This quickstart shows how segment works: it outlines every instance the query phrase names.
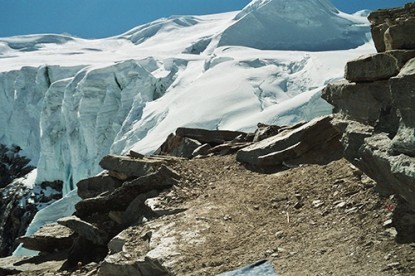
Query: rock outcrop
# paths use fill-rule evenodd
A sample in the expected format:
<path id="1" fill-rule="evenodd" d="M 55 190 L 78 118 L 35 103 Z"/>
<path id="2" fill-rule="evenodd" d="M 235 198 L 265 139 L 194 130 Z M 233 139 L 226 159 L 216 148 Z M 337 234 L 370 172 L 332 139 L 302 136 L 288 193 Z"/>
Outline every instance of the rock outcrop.
<path id="1" fill-rule="evenodd" d="M 237 131 L 221 130 L 212 130 L 189 128 L 180 127 L 176 130 L 175 134 L 170 134 L 162 145 L 156 150 L 156 154 L 176 156 L 178 157 L 191 158 L 198 156 L 204 156 L 210 154 L 226 154 L 233 153 L 252 142 L 255 135 Z"/>
<path id="2" fill-rule="evenodd" d="M 178 182 L 180 176 L 167 166 L 177 159 L 170 157 L 148 157 L 131 151 L 129 156 L 118 156 L 112 155 L 106 156 L 101 160 L 100 165 L 107 170 L 97 176 L 82 180 L 78 184 L 78 193 L 83 200 L 76 204 L 76 213 L 72 216 L 58 219 L 58 224 L 48 224 L 31 236 L 24 236 L 18 239 L 26 248 L 39 251 L 46 255 L 55 252 L 66 251 L 65 262 L 61 268 L 69 270 L 76 269 L 80 263 L 84 265 L 89 263 L 102 261 L 108 253 L 108 244 L 111 239 L 125 229 L 132 225 L 139 225 L 160 216 L 146 205 L 146 200 L 156 196 L 165 189 L 169 189 Z"/>
<path id="3" fill-rule="evenodd" d="M 25 179 L 19 178 L 0 190 L 0 257 L 9 256 L 19 244 L 16 239 L 24 234 L 27 228 L 35 215 L 40 209 L 45 207 L 62 197 L 62 182 L 46 182 L 32 188 L 27 187 L 22 183 Z"/>
<path id="4" fill-rule="evenodd" d="M 270 137 L 246 147 L 238 151 L 236 157 L 238 161 L 257 167 L 277 166 L 286 163 L 303 163 L 307 158 L 310 163 L 328 162 L 323 160 L 328 157 L 337 159 L 341 156 L 336 153 L 336 149 L 339 154 L 338 140 L 340 133 L 331 123 L 332 117 L 327 116 L 314 119 L 307 123 L 288 128 L 280 128 L 278 134 Z M 329 155 L 327 151 L 331 151 Z M 312 154 L 314 156 L 309 158 Z"/>
<path id="5" fill-rule="evenodd" d="M 415 3 L 409 3 L 402 8 L 376 11 L 369 15 L 369 19 L 372 24 L 372 33 L 378 53 L 351 61 L 346 66 L 345 75 L 346 81 L 330 85 L 323 91 L 323 98 L 334 106 L 333 111 L 337 119 L 338 127 L 344 131 L 342 140 L 345 150 L 345 157 L 378 183 L 378 190 L 385 195 L 395 194 L 402 199 L 399 203 L 407 206 L 398 208 L 408 210 L 407 215 L 415 210 L 415 96 Z M 402 220 L 403 216 L 394 216 L 395 224 L 400 226 L 403 231 Z M 413 229 L 415 221 L 406 219 L 406 229 Z"/>

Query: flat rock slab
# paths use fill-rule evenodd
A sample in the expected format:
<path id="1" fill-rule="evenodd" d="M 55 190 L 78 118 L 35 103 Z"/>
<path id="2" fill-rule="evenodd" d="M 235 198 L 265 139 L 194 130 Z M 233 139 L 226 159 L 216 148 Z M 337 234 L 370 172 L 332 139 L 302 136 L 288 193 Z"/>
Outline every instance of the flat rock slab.
<path id="1" fill-rule="evenodd" d="M 357 59 L 347 62 L 345 69 L 345 78 L 352 82 L 362 82 L 382 80 L 386 80 L 398 74 L 400 70 L 405 64 L 409 60 L 415 56 L 415 50 L 395 50 L 382 53 L 368 55 L 360 57 Z"/>
<path id="2" fill-rule="evenodd" d="M 101 245 L 106 245 L 108 241 L 108 234 L 95 226 L 75 216 L 69 216 L 71 217 L 66 217 L 58 220 L 58 223 L 65 226 L 69 228 L 75 232 L 80 236 L 96 244 Z"/>
<path id="3" fill-rule="evenodd" d="M 44 270 L 53 271 L 58 271 L 61 267 L 65 261 L 65 256 L 61 251 L 52 255 L 29 257 L 18 257 L 12 256 L 4 258 L 0 258 L 0 275 L 44 275 Z"/>
<path id="4" fill-rule="evenodd" d="M 147 174 L 154 171 L 161 166 L 164 162 L 160 160 L 146 159 L 138 159 L 125 156 L 107 155 L 100 161 L 99 165 L 104 169 L 111 171 L 115 171 L 119 173 L 122 173 L 130 177 L 139 177 Z"/>
<path id="5" fill-rule="evenodd" d="M 284 158 L 291 158 L 296 157 L 310 149 L 314 146 L 329 141 L 340 134 L 331 123 L 332 117 L 329 116 L 317 118 L 297 128 L 284 131 L 275 136 L 263 140 L 257 143 L 255 143 L 238 151 L 236 157 L 238 161 L 255 166 L 269 165 L 269 161 L 259 157 L 266 156 L 273 159 L 272 165 L 276 165 L 281 164 Z M 283 158 L 280 158 L 275 155 L 269 155 L 273 153 L 280 153 Z"/>
<path id="6" fill-rule="evenodd" d="M 17 241 L 22 243 L 25 248 L 32 250 L 44 252 L 51 252 L 63 250 L 68 248 L 71 246 L 74 239 L 74 231 L 65 226 L 55 223 L 45 225 L 41 228 L 31 236 L 24 236 L 17 239 Z"/>

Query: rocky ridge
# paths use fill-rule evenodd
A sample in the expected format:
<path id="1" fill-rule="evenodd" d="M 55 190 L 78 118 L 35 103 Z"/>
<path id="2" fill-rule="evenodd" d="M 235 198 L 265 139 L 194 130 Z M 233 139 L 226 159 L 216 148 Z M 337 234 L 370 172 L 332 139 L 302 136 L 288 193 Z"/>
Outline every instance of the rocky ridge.
<path id="1" fill-rule="evenodd" d="M 339 127 L 344 133 L 342 139 L 345 150 L 345 157 L 377 182 L 379 191 L 385 195 L 397 195 L 400 200 L 400 215 L 394 216 L 394 223 L 400 231 L 399 237 L 403 241 L 415 241 L 415 236 L 411 230 L 415 225 L 415 194 L 414 190 L 415 167 L 415 92 L 414 88 L 415 78 L 415 46 L 413 33 L 415 29 L 415 3 L 410 3 L 401 8 L 382 10 L 371 13 L 368 17 L 372 25 L 372 33 L 378 53 L 361 57 L 346 64 L 345 75 L 346 80 L 339 83 L 328 85 L 323 93 L 323 97 L 334 106 L 333 110 Z"/>

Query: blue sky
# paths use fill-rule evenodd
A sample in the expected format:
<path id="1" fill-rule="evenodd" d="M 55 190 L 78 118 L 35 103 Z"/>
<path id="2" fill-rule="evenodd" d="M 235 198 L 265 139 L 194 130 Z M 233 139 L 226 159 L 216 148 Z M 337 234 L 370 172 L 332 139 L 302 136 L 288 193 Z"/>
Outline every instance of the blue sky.
<path id="1" fill-rule="evenodd" d="M 0 0 L 0 37 L 38 33 L 66 33 L 85 38 L 100 38 L 119 34 L 141 24 L 172 15 L 194 15 L 215 13 L 242 9 L 251 0 Z M 339 10 L 351 13 L 359 10 L 401 6 L 410 1 L 406 0 L 331 0 Z"/>

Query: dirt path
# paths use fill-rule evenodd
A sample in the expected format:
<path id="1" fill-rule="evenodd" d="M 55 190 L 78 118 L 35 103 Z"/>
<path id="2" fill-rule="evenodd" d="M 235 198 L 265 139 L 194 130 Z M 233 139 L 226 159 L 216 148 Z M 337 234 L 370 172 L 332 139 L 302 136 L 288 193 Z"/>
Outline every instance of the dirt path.
<path id="1" fill-rule="evenodd" d="M 379 197 L 373 190 L 374 183 L 345 160 L 336 161 L 324 166 L 314 165 L 307 165 L 271 174 L 262 174 L 250 171 L 235 161 L 235 156 L 202 158 L 178 163 L 173 167 L 184 177 L 177 188 L 165 196 L 163 205 L 185 208 L 209 204 L 214 207 L 204 217 L 198 218 L 209 222 L 210 227 L 201 233 L 206 239 L 202 246 L 183 245 L 184 252 L 189 252 L 178 271 L 184 275 L 212 275 L 239 267 L 265 258 L 271 261 L 280 275 L 398 275 L 415 273 L 415 248 L 407 244 L 400 245 L 395 242 L 393 236 L 393 229 L 382 226 L 390 217 L 394 204 L 392 199 Z M 187 225 L 181 225 L 185 230 Z"/>

